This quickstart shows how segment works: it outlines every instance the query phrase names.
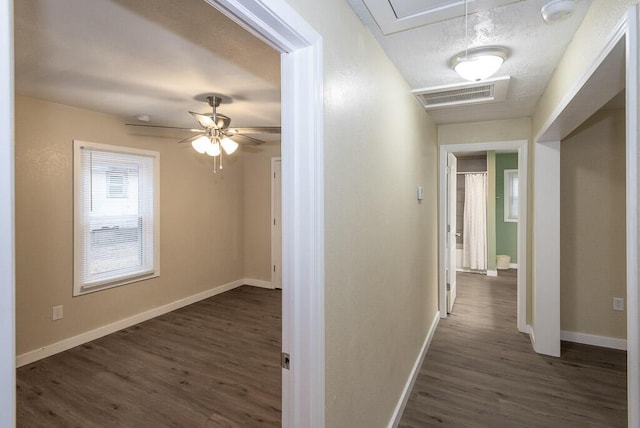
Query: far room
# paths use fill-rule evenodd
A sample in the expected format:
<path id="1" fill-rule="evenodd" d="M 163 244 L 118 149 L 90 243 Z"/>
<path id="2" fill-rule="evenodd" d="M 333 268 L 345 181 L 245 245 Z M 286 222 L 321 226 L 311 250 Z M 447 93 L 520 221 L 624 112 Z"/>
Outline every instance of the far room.
<path id="1" fill-rule="evenodd" d="M 269 425 L 281 425 L 281 320 L 282 316 L 280 142 L 280 54 L 202 0 L 88 1 L 25 1 L 15 2 L 15 181 L 17 426 L 99 426 L 202 425 L 206 420 L 225 425 L 248 425 L 259 419 Z"/>

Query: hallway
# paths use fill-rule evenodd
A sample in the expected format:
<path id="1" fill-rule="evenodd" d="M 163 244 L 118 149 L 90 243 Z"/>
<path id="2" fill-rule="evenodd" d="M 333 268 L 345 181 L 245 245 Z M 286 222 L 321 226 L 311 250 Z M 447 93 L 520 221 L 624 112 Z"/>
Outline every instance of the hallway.
<path id="1" fill-rule="evenodd" d="M 539 355 L 533 352 L 529 338 L 516 330 L 516 270 L 500 271 L 498 278 L 466 273 L 458 273 L 458 295 L 452 314 L 446 319 L 441 320 L 427 353 L 399 426 L 409 428 L 437 426 L 496 427 L 574 427 L 579 426 L 602 427 L 627 427 L 626 382 L 626 352 L 566 342 L 562 342 L 562 358 L 555 358 Z"/>

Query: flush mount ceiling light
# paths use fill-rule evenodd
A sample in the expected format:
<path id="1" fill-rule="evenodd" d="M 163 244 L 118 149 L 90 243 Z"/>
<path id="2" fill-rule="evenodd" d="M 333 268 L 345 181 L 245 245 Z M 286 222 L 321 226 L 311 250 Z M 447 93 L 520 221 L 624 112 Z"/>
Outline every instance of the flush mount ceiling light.
<path id="1" fill-rule="evenodd" d="M 450 66 L 463 78 L 470 81 L 478 81 L 486 79 L 496 73 L 508 56 L 508 51 L 506 48 L 497 46 L 490 46 L 488 47 L 479 47 L 466 50 L 454 56 L 450 61 Z"/>
<path id="2" fill-rule="evenodd" d="M 451 58 L 449 66 L 453 69 L 463 78 L 470 81 L 478 81 L 486 79 L 496 73 L 509 54 L 507 49 L 502 47 L 496 46 L 469 48 L 470 42 L 468 27 L 468 0 L 465 0 L 465 13 L 464 17 L 465 27 L 465 38 L 467 49 Z"/>
<path id="3" fill-rule="evenodd" d="M 541 8 L 541 13 L 544 20 L 548 23 L 554 23 L 562 20 L 566 18 L 575 10 L 576 4 L 576 0 L 551 0 Z"/>

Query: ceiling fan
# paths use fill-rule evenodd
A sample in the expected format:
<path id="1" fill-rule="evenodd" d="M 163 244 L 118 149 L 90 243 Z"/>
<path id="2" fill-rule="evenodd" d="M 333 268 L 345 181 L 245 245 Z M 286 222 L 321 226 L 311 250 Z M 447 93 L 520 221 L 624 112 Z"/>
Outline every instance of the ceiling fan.
<path id="1" fill-rule="evenodd" d="M 206 99 L 213 112 L 204 114 L 190 111 L 189 112 L 199 123 L 201 129 L 184 128 L 168 126 L 129 123 L 125 125 L 154 128 L 165 128 L 180 129 L 198 133 L 178 141 L 178 143 L 191 142 L 192 146 L 197 152 L 202 154 L 206 153 L 214 159 L 214 174 L 216 171 L 216 161 L 219 156 L 218 168 L 223 170 L 222 152 L 230 155 L 236 151 L 240 143 L 257 146 L 264 143 L 264 141 L 245 134 L 277 134 L 281 133 L 281 128 L 276 126 L 256 127 L 230 128 L 231 119 L 227 116 L 216 112 L 222 101 L 222 97 L 215 95 L 209 95 Z"/>

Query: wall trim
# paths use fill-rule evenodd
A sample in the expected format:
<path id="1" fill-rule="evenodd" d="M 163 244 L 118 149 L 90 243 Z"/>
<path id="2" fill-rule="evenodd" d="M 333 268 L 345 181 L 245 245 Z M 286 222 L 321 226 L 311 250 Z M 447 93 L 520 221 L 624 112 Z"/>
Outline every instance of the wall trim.
<path id="1" fill-rule="evenodd" d="M 640 9 L 636 6 L 631 6 L 628 10 L 628 26 L 626 38 L 626 166 L 626 239 L 627 328 L 627 403 L 640 403 L 640 298 L 638 286 L 638 281 L 640 274 L 638 263 L 639 251 L 639 239 L 638 228 L 640 221 L 638 214 L 639 200 L 638 182 L 640 157 L 638 151 L 638 147 L 640 136 L 640 125 L 638 119 L 640 108 L 640 75 L 639 71 Z M 629 405 L 628 410 L 628 425 L 632 427 L 640 426 L 640 408 L 636 405 Z"/>
<path id="2" fill-rule="evenodd" d="M 282 369 L 282 427 L 325 427 L 325 351 L 324 256 L 325 252 L 324 207 L 324 162 L 323 41 L 320 34 L 284 0 L 206 0 L 239 25 L 261 38 L 281 53 L 282 193 L 282 350 L 290 354 L 290 370 Z"/>
<path id="3" fill-rule="evenodd" d="M 510 263 L 509 268 L 512 269 L 518 269 L 518 264 L 516 263 Z"/>
<path id="4" fill-rule="evenodd" d="M 15 351 L 15 248 L 14 157 L 14 86 L 13 76 L 14 72 L 13 49 L 14 44 L 13 31 L 13 0 L 0 0 L 0 92 L 6 94 L 0 98 L 0 426 L 14 427 L 16 410 Z"/>
<path id="5" fill-rule="evenodd" d="M 555 123 L 561 116 L 565 110 L 587 83 L 607 57 L 613 50 L 619 41 L 623 39 L 627 31 L 627 15 L 625 15 L 616 25 L 611 31 L 604 44 L 600 49 L 597 56 L 593 59 L 584 73 L 575 83 L 560 101 L 556 107 L 538 130 L 533 140 L 535 142 L 541 142 L 556 141 L 559 137 L 555 135 L 546 135 Z M 552 74 L 551 78 L 555 77 Z"/>
<path id="6" fill-rule="evenodd" d="M 595 346 L 620 350 L 627 350 L 627 340 L 625 339 L 594 335 L 570 331 L 562 330 L 560 336 L 561 340 L 571 342 Z"/>
<path id="7" fill-rule="evenodd" d="M 535 262 L 533 270 L 532 307 L 532 323 L 537 336 L 535 352 L 556 357 L 560 356 L 560 217 L 560 162 L 561 144 L 559 140 L 554 142 L 539 142 L 534 145 L 534 156 L 535 160 L 533 189 L 534 197 L 534 216 L 533 233 L 534 239 L 533 258 Z"/>
<path id="8" fill-rule="evenodd" d="M 118 331 L 132 326 L 170 312 L 246 284 L 246 279 L 234 281 L 175 301 L 146 311 L 101 327 L 80 334 L 20 355 L 16 356 L 16 366 L 21 367 L 39 360 L 70 349 L 77 346 L 97 339 Z"/>
<path id="9" fill-rule="evenodd" d="M 499 276 L 498 275 L 498 271 L 496 270 L 487 270 L 486 272 L 486 276 L 495 277 Z"/>
<path id="10" fill-rule="evenodd" d="M 404 388 L 400 396 L 388 425 L 389 428 L 396 428 L 400 421 L 414 385 L 435 332 L 439 323 L 440 317 L 439 311 L 437 311 L 427 332 L 424 342 L 420 351 L 417 356 L 416 360 L 407 380 Z"/>
<path id="11" fill-rule="evenodd" d="M 243 283 L 245 285 L 262 288 L 270 289 L 274 289 L 274 288 L 271 281 L 260 280 L 256 279 L 255 279 L 246 278 L 241 280 Z"/>

